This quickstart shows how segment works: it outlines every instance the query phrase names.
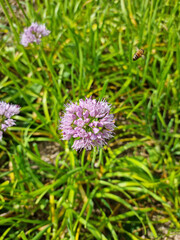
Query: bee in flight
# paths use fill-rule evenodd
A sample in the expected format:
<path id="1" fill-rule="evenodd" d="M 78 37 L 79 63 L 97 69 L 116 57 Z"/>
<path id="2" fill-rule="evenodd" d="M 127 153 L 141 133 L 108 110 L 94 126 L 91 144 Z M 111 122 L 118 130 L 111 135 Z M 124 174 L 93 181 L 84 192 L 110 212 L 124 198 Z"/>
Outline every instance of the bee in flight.
<path id="1" fill-rule="evenodd" d="M 141 57 L 145 58 L 144 57 L 144 50 L 142 49 L 137 49 L 137 51 L 134 55 L 133 57 L 133 61 L 135 61 Z"/>

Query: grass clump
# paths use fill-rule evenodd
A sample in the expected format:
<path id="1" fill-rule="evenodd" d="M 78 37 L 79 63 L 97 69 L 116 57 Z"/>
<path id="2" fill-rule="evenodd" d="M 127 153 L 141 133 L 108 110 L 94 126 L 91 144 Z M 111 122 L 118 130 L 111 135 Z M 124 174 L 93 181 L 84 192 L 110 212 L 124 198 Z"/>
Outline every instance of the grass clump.
<path id="1" fill-rule="evenodd" d="M 106 240 L 143 239 L 172 239 L 178 237 L 180 214 L 179 210 L 180 148 L 179 114 L 180 110 L 180 58 L 179 13 L 180 7 L 178 1 L 159 0 L 127 1 L 122 0 L 112 1 L 20 1 L 0 0 L 1 5 L 0 62 L 0 100 L 21 106 L 21 114 L 14 116 L 17 125 L 7 129 L 0 144 L 1 169 L 0 178 L 0 231 L 1 239 L 31 239 L 35 240 L 42 239 L 50 240 L 61 239 L 81 240 L 100 239 Z M 78 152 L 72 149 L 73 141 L 62 141 L 58 131 L 59 121 L 63 114 L 65 104 L 92 97 L 100 101 L 104 99 L 111 104 L 116 126 L 113 137 L 104 148 Z M 29 27 L 33 22 L 44 24 L 51 33 L 38 44 L 30 44 L 26 47 L 20 44 L 21 33 L 25 27 Z M 136 51 L 136 47 L 144 49 L 145 59 L 140 58 L 133 62 L 133 56 Z"/>

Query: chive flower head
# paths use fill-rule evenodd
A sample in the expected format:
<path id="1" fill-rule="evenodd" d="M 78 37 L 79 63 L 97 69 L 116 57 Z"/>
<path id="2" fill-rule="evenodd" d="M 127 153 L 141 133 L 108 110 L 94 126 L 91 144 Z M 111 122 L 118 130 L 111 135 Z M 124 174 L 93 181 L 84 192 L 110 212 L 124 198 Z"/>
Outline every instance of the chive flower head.
<path id="1" fill-rule="evenodd" d="M 20 107 L 17 105 L 7 103 L 3 101 L 0 101 L 0 140 L 2 140 L 3 134 L 3 132 L 5 132 L 7 128 L 12 126 L 15 125 L 15 120 L 11 119 L 11 117 L 19 113 L 20 111 Z"/>
<path id="2" fill-rule="evenodd" d="M 110 113 L 111 106 L 104 100 L 98 101 L 95 99 L 89 98 L 84 99 L 86 100 L 80 99 L 79 102 L 67 104 L 64 114 L 60 121 L 59 130 L 61 130 L 63 135 L 62 140 L 70 140 L 72 137 L 74 140 L 72 147 L 76 151 L 84 149 L 89 150 L 96 146 L 101 147 L 107 144 L 107 140 L 113 137 L 113 131 L 115 127 L 114 122 L 114 115 Z"/>
<path id="3" fill-rule="evenodd" d="M 46 27 L 45 24 L 39 24 L 36 22 L 32 23 L 29 27 L 24 29 L 24 31 L 21 35 L 21 39 L 20 43 L 25 47 L 27 47 L 29 43 L 35 43 L 39 44 L 41 42 L 41 38 L 45 36 L 47 36 L 51 33 L 50 32 Z"/>

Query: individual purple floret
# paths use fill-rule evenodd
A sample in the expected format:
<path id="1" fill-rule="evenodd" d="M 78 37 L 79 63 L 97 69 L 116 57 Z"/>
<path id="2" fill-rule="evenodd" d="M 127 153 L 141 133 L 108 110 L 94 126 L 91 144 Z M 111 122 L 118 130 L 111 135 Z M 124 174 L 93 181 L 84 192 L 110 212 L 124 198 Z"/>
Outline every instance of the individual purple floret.
<path id="1" fill-rule="evenodd" d="M 0 140 L 1 140 L 3 136 L 3 132 L 5 132 L 7 128 L 12 126 L 15 125 L 15 120 L 11 119 L 11 117 L 19 113 L 20 111 L 20 107 L 17 105 L 11 104 L 1 101 L 0 104 Z"/>
<path id="2" fill-rule="evenodd" d="M 70 138 L 74 138 L 74 142 L 72 148 L 76 150 L 86 149 L 87 150 L 91 150 L 91 148 L 96 146 L 101 147 L 106 144 L 106 140 L 111 138 L 113 135 L 113 131 L 115 127 L 114 122 L 114 115 L 110 114 L 110 110 L 111 106 L 104 100 L 100 101 L 90 98 L 86 98 L 85 100 L 81 99 L 80 98 L 79 103 L 71 103 L 67 105 L 65 111 L 64 115 L 61 119 L 59 129 L 62 130 L 63 140 L 69 140 Z"/>
<path id="3" fill-rule="evenodd" d="M 39 44 L 41 42 L 41 38 L 44 36 L 48 36 L 50 33 L 50 31 L 46 29 L 46 28 L 45 24 L 40 24 L 39 26 L 39 24 L 35 22 L 36 23 L 32 23 L 30 27 L 24 29 L 24 31 L 21 35 L 21 44 L 26 47 L 27 47 L 29 43 L 34 43 L 32 42 Z"/>

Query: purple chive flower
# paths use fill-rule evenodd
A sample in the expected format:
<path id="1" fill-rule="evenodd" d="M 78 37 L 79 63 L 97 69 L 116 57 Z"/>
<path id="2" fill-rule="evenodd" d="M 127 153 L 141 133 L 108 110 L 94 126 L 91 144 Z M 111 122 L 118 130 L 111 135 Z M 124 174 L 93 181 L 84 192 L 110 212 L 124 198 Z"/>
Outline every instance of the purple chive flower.
<path id="1" fill-rule="evenodd" d="M 12 126 L 15 125 L 15 120 L 11 119 L 11 117 L 19 113 L 20 111 L 20 107 L 17 105 L 10 104 L 2 101 L 0 103 L 0 140 L 2 139 L 3 135 L 3 131 L 5 132 L 7 128 Z"/>
<path id="2" fill-rule="evenodd" d="M 41 38 L 44 36 L 48 36 L 50 33 L 50 31 L 46 29 L 46 28 L 45 24 L 43 24 L 39 25 L 39 24 L 35 22 L 36 23 L 32 23 L 30 27 L 24 29 L 24 31 L 21 35 L 21 44 L 26 47 L 27 47 L 29 43 L 33 43 L 34 42 L 38 44 L 41 42 Z"/>
<path id="3" fill-rule="evenodd" d="M 65 111 L 64 115 L 61 119 L 59 129 L 62 130 L 63 140 L 69 140 L 70 138 L 74 138 L 74 142 L 72 148 L 76 150 L 86 149 L 87 150 L 91 150 L 91 148 L 96 146 L 101 147 L 106 144 L 106 140 L 110 139 L 113 135 L 113 131 L 115 127 L 114 122 L 114 115 L 110 114 L 110 110 L 111 106 L 104 100 L 100 101 L 90 98 L 86 98 L 85 100 L 81 99 L 80 98 L 79 103 L 72 103 L 67 105 Z"/>

